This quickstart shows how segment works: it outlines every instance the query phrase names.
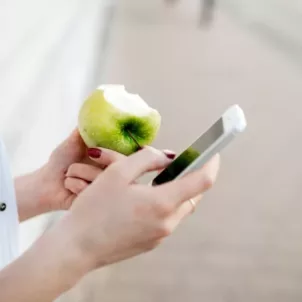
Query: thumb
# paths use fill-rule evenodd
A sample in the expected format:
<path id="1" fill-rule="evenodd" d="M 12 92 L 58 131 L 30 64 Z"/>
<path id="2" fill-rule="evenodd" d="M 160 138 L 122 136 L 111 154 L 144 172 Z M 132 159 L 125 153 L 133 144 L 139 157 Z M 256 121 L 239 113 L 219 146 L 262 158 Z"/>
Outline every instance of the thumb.
<path id="1" fill-rule="evenodd" d="M 90 158 L 92 160 L 100 166 L 102 167 L 106 167 L 117 161 L 124 159 L 126 156 L 115 151 L 103 148 L 89 148 L 87 151 L 88 155 Z"/>
<path id="2" fill-rule="evenodd" d="M 161 169 L 166 167 L 172 160 L 170 156 L 161 151 L 155 149 L 151 147 L 144 147 L 144 149 L 135 153 L 127 158 L 118 162 L 114 165 L 108 168 L 108 170 L 115 170 L 118 175 L 122 175 L 124 180 L 130 183 L 134 181 L 143 174 L 149 172 Z"/>
<path id="3" fill-rule="evenodd" d="M 85 156 L 86 148 L 84 141 L 83 141 L 77 128 L 72 131 L 72 132 L 53 152 L 51 156 L 51 160 L 55 162 L 60 164 L 61 168 L 65 168 L 67 167 L 76 161 L 80 160 Z"/>
<path id="4" fill-rule="evenodd" d="M 79 132 L 78 128 L 75 128 L 71 133 L 61 144 L 62 147 L 69 148 L 79 146 L 83 148 L 84 150 L 86 147 L 86 146 Z"/>

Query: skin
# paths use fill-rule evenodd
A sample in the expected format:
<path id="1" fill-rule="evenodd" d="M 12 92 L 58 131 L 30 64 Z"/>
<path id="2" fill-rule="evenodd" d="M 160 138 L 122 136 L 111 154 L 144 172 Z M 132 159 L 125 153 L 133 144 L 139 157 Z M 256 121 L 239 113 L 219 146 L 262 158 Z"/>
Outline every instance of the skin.
<path id="1" fill-rule="evenodd" d="M 121 156 L 106 149 L 99 158 L 92 161 L 86 155 L 85 147 L 81 144 L 79 148 L 75 147 L 79 141 L 79 134 L 75 132 L 54 151 L 46 166 L 23 179 L 28 184 L 34 183 L 35 174 L 43 176 L 45 188 L 39 193 L 26 190 L 21 177 L 16 182 L 17 194 L 21 208 L 20 217 L 26 218 L 51 209 L 69 209 L 65 216 L 53 227 L 42 235 L 29 250 L 0 272 L 0 301 L 22 302 L 41 301 L 52 301 L 62 293 L 68 290 L 89 272 L 107 265 L 127 259 L 154 249 L 164 239 L 170 235 L 185 217 L 192 213 L 192 206 L 187 200 L 195 196 L 199 196 L 212 187 L 219 169 L 219 156 L 214 157 L 205 167 L 182 178 L 156 187 L 136 183 L 136 179 L 148 171 L 157 171 L 166 167 L 172 161 L 163 152 L 148 147 L 128 157 Z M 21 196 L 20 189 L 29 196 Z M 35 201 L 29 198 L 36 197 Z M 33 205 L 36 201 L 37 207 Z"/>
<path id="2" fill-rule="evenodd" d="M 102 158 L 98 163 L 90 159 L 87 153 L 87 149 L 78 131 L 74 130 L 70 136 L 52 152 L 48 162 L 38 170 L 26 175 L 15 178 L 15 186 L 19 215 L 19 220 L 22 221 L 47 212 L 61 210 L 68 210 L 79 192 L 86 188 L 88 180 L 92 182 L 91 175 L 84 182 L 81 178 L 81 175 L 76 179 L 72 177 L 66 177 L 66 171 L 75 164 L 79 163 L 90 167 L 90 173 L 95 177 L 94 171 L 101 172 L 103 168 L 114 162 L 124 157 L 116 152 L 108 150 L 104 150 Z M 85 180 L 85 173 L 83 177 Z"/>

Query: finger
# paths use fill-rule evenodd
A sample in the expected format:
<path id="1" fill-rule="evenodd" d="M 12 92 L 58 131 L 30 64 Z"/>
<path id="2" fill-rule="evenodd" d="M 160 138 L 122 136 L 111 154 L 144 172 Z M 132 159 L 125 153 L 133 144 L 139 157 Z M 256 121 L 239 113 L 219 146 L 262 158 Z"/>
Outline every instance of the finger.
<path id="1" fill-rule="evenodd" d="M 123 179 L 127 182 L 131 183 L 137 179 L 140 176 L 146 172 L 149 172 L 161 169 L 165 167 L 170 163 L 171 163 L 171 159 L 163 152 L 155 149 L 151 147 L 144 147 L 143 149 L 137 152 L 125 159 L 116 163 L 107 169 L 116 172 L 115 174 L 121 175 Z"/>
<path id="2" fill-rule="evenodd" d="M 72 132 L 70 134 L 61 144 L 61 146 L 66 145 L 78 146 L 80 143 L 81 147 L 85 147 L 85 144 L 79 132 L 78 128 L 74 128 Z"/>
<path id="3" fill-rule="evenodd" d="M 72 132 L 53 152 L 51 157 L 55 157 L 56 161 L 60 160 L 60 167 L 66 168 L 80 158 L 82 158 L 85 154 L 86 147 L 84 142 L 77 128 L 72 131 Z"/>
<path id="4" fill-rule="evenodd" d="M 115 162 L 123 159 L 127 157 L 126 156 L 112 150 L 102 148 L 89 148 L 87 152 L 89 157 L 95 162 L 101 166 L 104 167 L 108 166 L 113 163 Z"/>
<path id="5" fill-rule="evenodd" d="M 219 169 L 220 163 L 220 159 L 219 155 L 216 155 L 202 168 L 187 175 L 182 178 L 170 182 L 156 187 L 154 188 L 159 196 L 166 196 L 166 200 L 170 200 L 170 202 L 173 202 L 175 207 L 177 208 L 184 202 L 207 191 L 212 187 L 216 180 Z"/>
<path id="6" fill-rule="evenodd" d="M 168 156 L 166 157 L 170 158 L 172 160 L 173 158 L 173 161 L 176 157 L 176 153 L 173 151 L 165 149 L 165 150 L 162 151 Z M 165 170 L 165 168 L 161 168 L 157 170 L 157 175 L 158 175 Z M 153 180 L 152 180 L 148 183 L 149 186 L 153 186 L 152 185 Z"/>
<path id="7" fill-rule="evenodd" d="M 176 220 L 182 221 L 181 220 L 190 215 L 196 211 L 196 208 L 200 202 L 203 196 L 202 194 L 199 195 L 193 198 L 191 198 L 194 204 L 191 203 L 190 200 L 188 200 L 182 203 L 178 209 L 176 211 L 174 215 Z"/>
<path id="8" fill-rule="evenodd" d="M 174 160 L 176 157 L 176 153 L 174 151 L 166 149 L 163 150 L 163 151 L 169 159 Z M 164 169 L 165 168 L 161 168 L 157 170 L 157 173 L 160 174 Z"/>
<path id="9" fill-rule="evenodd" d="M 77 195 L 81 193 L 82 191 L 86 189 L 89 184 L 83 180 L 75 178 L 67 177 L 64 182 L 64 184 L 65 188 L 72 192 L 72 193 Z"/>
<path id="10" fill-rule="evenodd" d="M 190 201 L 185 201 L 187 202 L 182 203 L 180 207 L 171 215 L 167 218 L 166 222 L 166 226 L 170 232 L 173 232 L 180 224 L 184 219 L 186 217 L 191 214 L 195 211 L 195 206 L 193 207 Z M 200 195 L 192 199 L 196 205 L 199 203 L 202 197 L 202 195 Z"/>
<path id="11" fill-rule="evenodd" d="M 102 171 L 103 170 L 99 168 L 91 165 L 79 163 L 75 163 L 70 166 L 66 174 L 67 177 L 77 178 L 90 182 L 94 181 L 97 177 Z"/>
<path id="12" fill-rule="evenodd" d="M 174 151 L 166 149 L 163 150 L 163 151 L 169 159 L 174 160 L 176 156 L 176 153 Z"/>

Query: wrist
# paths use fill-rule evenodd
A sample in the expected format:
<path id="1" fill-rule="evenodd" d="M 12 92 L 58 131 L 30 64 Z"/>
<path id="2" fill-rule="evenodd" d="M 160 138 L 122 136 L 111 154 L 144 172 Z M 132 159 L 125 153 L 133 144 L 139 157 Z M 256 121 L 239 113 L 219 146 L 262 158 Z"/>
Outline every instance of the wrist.
<path id="1" fill-rule="evenodd" d="M 43 260 L 37 262 L 37 270 L 33 275 L 38 279 L 45 278 L 44 282 L 46 286 L 50 283 L 56 292 L 55 295 L 57 296 L 73 287 L 78 282 L 88 273 L 92 270 L 91 262 L 82 251 L 77 244 L 76 231 L 68 218 L 64 216 L 58 223 L 48 230 L 39 238 L 34 246 L 30 257 L 34 262 L 36 256 L 38 260 L 43 254 Z M 44 275 L 46 271 L 48 275 Z"/>
<path id="2" fill-rule="evenodd" d="M 89 271 L 84 258 L 74 243 L 72 236 L 70 238 L 69 226 L 63 221 L 43 234 L 35 243 L 35 244 L 20 257 L 0 272 L 1 293 L 0 294 L 1 301 L 20 301 L 24 302 L 39 301 L 52 301 L 63 293 L 71 288 Z"/>
<path id="3" fill-rule="evenodd" d="M 14 182 L 17 202 L 18 207 L 19 219 L 21 221 L 23 221 L 37 215 L 41 214 L 45 212 L 44 205 L 43 196 L 42 192 L 43 176 L 43 171 L 44 167 L 40 169 L 28 174 L 14 178 Z"/>
<path id="4" fill-rule="evenodd" d="M 49 241 L 55 241 L 56 245 L 57 253 L 62 254 L 66 256 L 61 258 L 61 263 L 62 267 L 65 267 L 65 271 L 70 273 L 71 276 L 76 277 L 76 279 L 80 278 L 96 268 L 94 259 L 87 251 L 83 246 L 81 238 L 82 238 L 82 233 L 79 221 L 76 221 L 71 213 L 66 213 L 61 219 L 48 233 Z"/>

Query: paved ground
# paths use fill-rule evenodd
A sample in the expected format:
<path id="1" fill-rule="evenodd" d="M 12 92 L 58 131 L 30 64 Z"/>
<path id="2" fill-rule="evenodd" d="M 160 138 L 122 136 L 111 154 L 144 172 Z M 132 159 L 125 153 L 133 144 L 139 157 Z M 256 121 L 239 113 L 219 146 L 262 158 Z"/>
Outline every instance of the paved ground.
<path id="1" fill-rule="evenodd" d="M 260 302 L 302 302 L 302 242 L 302 211 L 301 194 L 302 164 L 299 159 L 302 151 L 301 139 L 302 135 L 301 120 L 302 98 L 301 73 L 284 55 L 229 20 L 225 14 L 219 12 L 214 27 L 206 32 L 197 27 L 199 1 L 187 0 L 174 7 L 165 7 L 160 0 L 129 0 L 120 2 L 105 79 L 112 83 L 125 83 L 128 88 L 138 92 L 149 102 L 159 109 L 163 117 L 163 126 L 155 146 L 180 150 L 184 148 L 218 116 L 228 105 L 239 103 L 246 112 L 249 124 L 248 131 L 223 153 L 222 171 L 216 187 L 206 196 L 197 213 L 185 222 L 183 226 L 157 251 L 93 274 L 81 283 L 77 289 L 69 293 L 62 301 L 145 302 L 153 301 Z"/>
<path id="2" fill-rule="evenodd" d="M 258 0 L 226 0 L 224 1 L 220 1 L 220 5 L 237 20 L 247 28 L 263 38 L 274 47 L 290 56 L 294 62 L 302 67 L 302 58 L 301 54 L 302 44 L 302 38 L 300 31 L 302 24 L 301 11 L 302 13 L 302 2 L 299 0 L 268 0 L 264 1 Z"/>

